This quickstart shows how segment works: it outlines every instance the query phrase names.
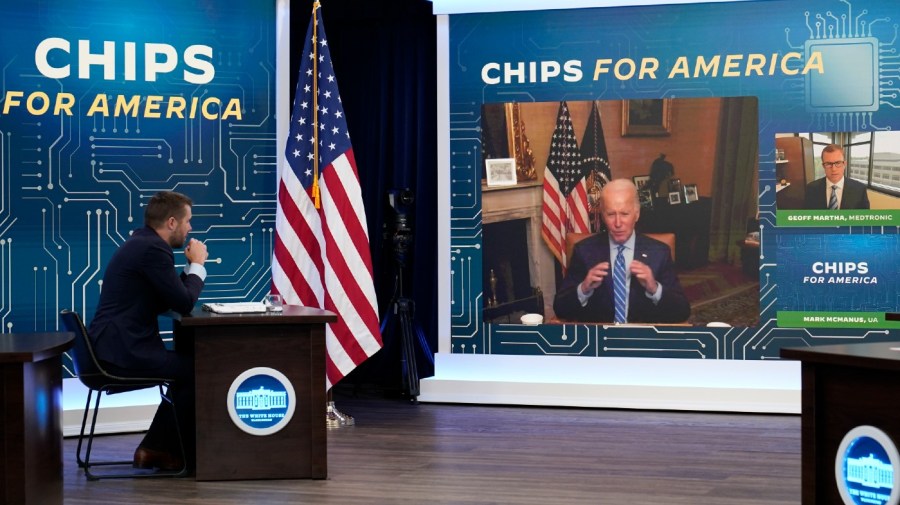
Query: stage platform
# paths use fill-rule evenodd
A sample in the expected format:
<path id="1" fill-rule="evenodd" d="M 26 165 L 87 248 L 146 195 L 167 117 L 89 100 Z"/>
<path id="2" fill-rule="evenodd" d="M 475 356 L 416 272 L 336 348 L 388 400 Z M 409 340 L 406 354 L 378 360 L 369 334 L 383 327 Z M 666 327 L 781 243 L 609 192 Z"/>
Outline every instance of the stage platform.
<path id="1" fill-rule="evenodd" d="M 792 361 L 752 361 L 640 358 L 595 358 L 560 356 L 481 355 L 437 353 L 435 357 L 436 376 L 422 380 L 419 401 L 428 402 L 668 410 L 708 411 L 799 414 L 801 405 L 800 363 Z"/>

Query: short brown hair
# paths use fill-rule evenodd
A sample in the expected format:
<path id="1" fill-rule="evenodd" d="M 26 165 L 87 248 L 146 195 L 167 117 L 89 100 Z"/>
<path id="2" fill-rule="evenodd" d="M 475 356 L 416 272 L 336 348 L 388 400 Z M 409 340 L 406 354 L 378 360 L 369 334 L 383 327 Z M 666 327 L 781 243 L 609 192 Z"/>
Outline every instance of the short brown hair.
<path id="1" fill-rule="evenodd" d="M 177 192 L 166 191 L 162 191 L 155 194 L 149 201 L 146 206 L 144 214 L 144 224 L 152 228 L 157 228 L 161 226 L 171 217 L 181 220 L 186 214 L 186 207 L 192 206 L 192 200 L 185 195 Z"/>
<path id="2" fill-rule="evenodd" d="M 836 144 L 830 144 L 823 148 L 822 154 L 823 156 L 825 152 L 829 153 L 837 151 L 841 153 L 842 157 L 844 156 L 844 148 Z"/>

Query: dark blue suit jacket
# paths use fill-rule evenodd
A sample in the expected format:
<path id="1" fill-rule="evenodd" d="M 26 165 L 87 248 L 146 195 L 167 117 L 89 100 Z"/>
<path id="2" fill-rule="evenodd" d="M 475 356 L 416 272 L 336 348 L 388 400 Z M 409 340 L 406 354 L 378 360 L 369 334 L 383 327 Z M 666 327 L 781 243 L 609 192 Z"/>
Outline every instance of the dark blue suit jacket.
<path id="1" fill-rule="evenodd" d="M 657 305 L 650 299 L 636 277 L 631 276 L 627 322 L 642 323 L 677 323 L 686 321 L 690 315 L 690 305 L 677 278 L 669 247 L 661 242 L 637 233 L 635 243 L 634 258 L 648 265 L 653 272 L 656 281 L 663 286 L 662 296 Z M 577 286 L 583 281 L 587 271 L 595 265 L 605 261 L 611 263 L 609 241 L 607 234 L 596 234 L 577 243 L 573 249 L 566 275 L 554 299 L 554 310 L 557 316 L 564 319 L 581 322 L 614 322 L 614 299 L 611 272 L 595 290 L 584 307 L 578 302 Z"/>
<path id="2" fill-rule="evenodd" d="M 870 203 L 867 197 L 867 190 L 866 185 L 855 180 L 845 176 L 840 207 L 840 209 L 870 209 Z M 808 184 L 806 188 L 805 199 L 805 209 L 828 209 L 827 200 L 826 185 L 830 187 L 830 183 L 823 177 Z"/>
<path id="3" fill-rule="evenodd" d="M 172 309 L 183 314 L 189 313 L 198 299 L 204 283 L 200 276 L 180 274 L 175 270 L 173 249 L 151 228 L 145 227 L 135 231 L 113 255 L 106 268 L 98 306 L 89 328 L 89 334 L 99 359 L 119 367 L 135 370 L 153 370 L 163 366 L 166 360 L 166 349 L 160 337 L 157 316 Z"/>

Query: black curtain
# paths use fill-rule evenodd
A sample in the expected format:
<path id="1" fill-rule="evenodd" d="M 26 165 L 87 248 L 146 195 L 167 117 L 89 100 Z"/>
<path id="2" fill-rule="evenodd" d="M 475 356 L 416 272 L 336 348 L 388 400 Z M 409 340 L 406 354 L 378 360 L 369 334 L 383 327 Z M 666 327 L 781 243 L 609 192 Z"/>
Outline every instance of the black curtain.
<path id="1" fill-rule="evenodd" d="M 396 232 L 397 214 L 387 203 L 387 194 L 394 189 L 409 188 L 416 200 L 407 210 L 411 232 L 405 258 L 403 294 L 415 304 L 414 321 L 422 329 L 432 353 L 437 350 L 437 156 L 436 22 L 429 0 L 322 0 L 322 16 L 358 168 L 367 218 L 376 289 L 382 318 L 390 311 L 390 303 L 397 290 Z M 384 331 L 384 348 L 341 382 L 352 384 L 364 383 L 394 386 L 401 383 L 399 327 L 392 324 Z M 312 13 L 312 2 L 294 1 L 291 5 L 291 97 L 292 101 L 305 36 Z M 419 376 L 433 376 L 433 367 L 423 354 L 418 359 Z"/>

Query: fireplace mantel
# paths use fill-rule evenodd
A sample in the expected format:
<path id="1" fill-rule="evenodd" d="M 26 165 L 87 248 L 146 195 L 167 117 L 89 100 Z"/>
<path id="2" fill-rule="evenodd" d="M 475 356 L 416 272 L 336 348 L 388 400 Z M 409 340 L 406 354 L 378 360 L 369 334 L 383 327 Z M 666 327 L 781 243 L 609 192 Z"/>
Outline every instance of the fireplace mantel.
<path id="1" fill-rule="evenodd" d="M 496 187 L 490 188 L 482 183 L 482 224 L 489 224 L 518 219 L 527 219 L 527 245 L 529 264 L 529 273 L 534 287 L 539 287 L 544 294 L 544 320 L 554 318 L 552 304 L 556 289 L 554 268 L 556 259 L 541 238 L 542 218 L 542 200 L 543 192 L 542 183 L 538 181 L 530 181 L 512 186 Z"/>

